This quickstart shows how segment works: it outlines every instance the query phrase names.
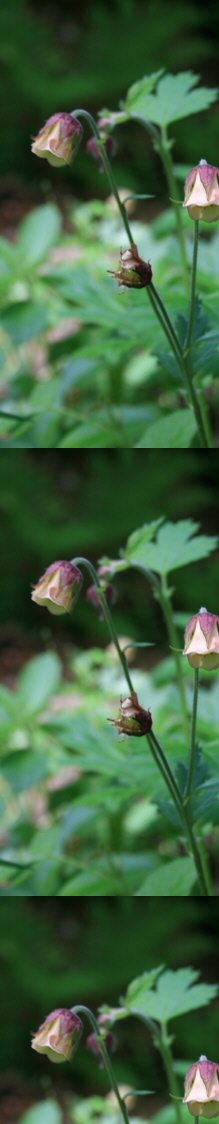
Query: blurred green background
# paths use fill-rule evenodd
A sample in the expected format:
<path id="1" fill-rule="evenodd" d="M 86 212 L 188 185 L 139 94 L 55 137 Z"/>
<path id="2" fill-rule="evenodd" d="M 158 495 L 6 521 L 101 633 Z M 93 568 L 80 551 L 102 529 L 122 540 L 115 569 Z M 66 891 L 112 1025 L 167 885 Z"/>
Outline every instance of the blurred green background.
<path id="1" fill-rule="evenodd" d="M 56 1094 L 62 1099 L 64 1091 L 86 1095 L 108 1092 L 108 1079 L 94 1057 L 86 1051 L 86 1035 L 90 1032 L 84 1019 L 85 1034 L 72 1066 L 52 1066 L 46 1057 L 40 1057 L 30 1049 L 30 1031 L 36 1030 L 46 1014 L 57 1006 L 71 1006 L 80 1002 L 91 1007 L 95 1014 L 102 1003 L 117 1005 L 129 982 L 144 971 L 163 963 L 173 969 L 189 964 L 200 972 L 202 981 L 217 983 L 219 974 L 218 955 L 218 905 L 213 899 L 207 908 L 199 899 L 169 902 L 167 910 L 160 899 L 134 903 L 129 899 L 96 900 L 65 901 L 25 902 L 21 899 L 1 903 L 1 931 L 0 940 L 1 970 L 1 1021 L 2 1033 L 0 1063 L 0 1093 L 2 1104 L 1 1122 L 15 1124 L 21 1112 L 32 1101 Z M 117 1046 L 114 1063 L 117 1080 L 131 1087 L 155 1090 L 155 1097 L 139 1098 L 137 1110 L 144 1118 L 167 1101 L 168 1095 L 163 1067 L 149 1033 L 140 1021 L 132 1018 L 119 1023 L 116 1028 Z M 185 1059 L 185 1067 L 203 1051 L 214 1060 L 217 1054 L 219 998 L 209 1007 L 172 1020 L 171 1030 L 174 1035 L 173 1052 L 176 1059 Z"/>
<path id="2" fill-rule="evenodd" d="M 218 86 L 218 53 L 219 9 L 213 0 L 201 7 L 198 1 L 174 3 L 170 0 L 95 0 L 92 4 L 85 0 L 79 5 L 65 0 L 9 0 L 0 11 L 0 50 L 3 83 L 1 105 L 2 112 L 0 166 L 0 191 L 2 199 L 2 227 L 10 228 L 28 207 L 41 199 L 70 197 L 85 198 L 108 194 L 108 186 L 82 145 L 73 170 L 66 167 L 58 172 L 30 155 L 30 137 L 36 134 L 48 116 L 59 110 L 69 111 L 81 105 L 95 115 L 104 105 L 115 110 L 130 85 L 145 74 L 163 67 L 172 72 L 191 69 L 200 75 L 206 85 Z M 159 157 L 153 150 L 145 131 L 135 123 L 117 130 L 116 137 L 118 145 L 115 167 L 117 182 L 134 190 L 152 193 L 156 198 L 155 207 L 167 203 L 167 192 Z M 195 117 L 195 131 L 193 117 L 174 125 L 175 146 L 173 159 L 195 165 L 203 155 L 209 162 L 218 163 L 218 105 L 214 106 L 208 112 Z M 140 214 L 144 213 L 144 205 L 140 204 Z"/>
<path id="3" fill-rule="evenodd" d="M 92 451 L 60 451 L 4 450 L 0 463 L 1 561 L 0 636 L 1 672 L 6 681 L 33 652 L 59 644 L 62 656 L 62 644 L 66 641 L 84 647 L 109 643 L 106 628 L 82 591 L 73 616 L 53 617 L 30 601 L 30 585 L 36 583 L 47 565 L 57 559 L 85 555 L 96 565 L 99 558 L 106 554 L 117 558 L 120 547 L 124 547 L 129 534 L 144 523 L 163 515 L 169 520 L 192 517 L 206 533 L 219 534 L 218 490 L 218 451 L 212 451 L 207 459 L 203 451 L 174 452 L 162 450 L 162 464 L 159 451 L 104 450 Z M 118 632 L 141 641 L 147 638 L 154 641 L 155 649 L 139 652 L 138 660 L 155 661 L 168 652 L 166 633 L 160 610 L 143 575 L 132 570 L 116 576 L 117 599 L 113 612 Z M 201 563 L 194 563 L 188 568 L 178 569 L 175 578 L 174 608 L 190 614 L 206 603 L 209 610 L 218 613 L 218 551 Z M 84 591 L 90 580 L 85 576 Z"/>

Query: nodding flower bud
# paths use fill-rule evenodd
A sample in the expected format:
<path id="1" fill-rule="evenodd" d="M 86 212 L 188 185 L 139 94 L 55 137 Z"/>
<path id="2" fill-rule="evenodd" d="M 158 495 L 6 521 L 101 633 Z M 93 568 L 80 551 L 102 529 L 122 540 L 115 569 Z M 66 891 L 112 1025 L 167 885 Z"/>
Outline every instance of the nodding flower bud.
<path id="1" fill-rule="evenodd" d="M 104 615 L 98 590 L 100 587 L 94 584 L 88 588 L 86 594 L 86 598 L 99 612 L 99 619 L 104 621 Z M 112 584 L 106 583 L 103 579 L 100 583 L 101 591 L 104 595 L 108 605 L 110 606 L 114 604 L 116 599 L 116 593 L 115 589 Z"/>
<path id="2" fill-rule="evenodd" d="M 197 614 L 190 619 L 186 627 L 184 640 L 185 640 L 184 648 L 182 654 L 187 656 L 190 666 L 194 668 L 202 668 L 206 670 L 212 670 L 219 667 L 219 617 L 213 614 L 208 613 L 206 609 L 202 607 Z"/>
<path id="3" fill-rule="evenodd" d="M 190 171 L 186 179 L 184 188 L 185 196 L 182 206 L 188 209 L 189 216 L 193 219 L 202 219 L 209 223 L 219 219 L 219 168 L 209 165 L 203 158 L 199 164 Z"/>
<path id="4" fill-rule="evenodd" d="M 78 568 L 67 561 L 57 561 L 49 566 L 32 591 L 31 597 L 38 605 L 47 607 L 52 614 L 56 615 L 60 615 L 66 612 L 70 612 L 76 601 L 79 595 L 83 581 L 81 572 Z"/>
<path id="5" fill-rule="evenodd" d="M 215 1117 L 219 1115 L 219 1066 L 215 1063 L 208 1061 L 205 1055 L 201 1055 L 198 1062 L 193 1064 L 189 1069 L 185 1078 L 185 1090 L 183 1102 L 187 1104 L 190 1114 L 194 1116 L 203 1116 L 207 1118 Z"/>
<path id="6" fill-rule="evenodd" d="M 132 243 L 131 247 L 123 252 L 121 250 L 118 268 L 114 271 L 108 270 L 113 275 L 119 286 L 124 285 L 128 287 L 139 288 L 145 287 L 150 284 L 152 277 L 152 272 L 150 264 L 145 262 L 139 256 L 136 244 Z"/>
<path id="7" fill-rule="evenodd" d="M 41 1054 L 46 1054 L 50 1060 L 56 1063 L 60 1063 L 70 1059 L 75 1052 L 79 1043 L 83 1028 L 80 1018 L 67 1009 L 56 1009 L 46 1017 L 44 1021 L 40 1026 L 38 1031 L 33 1035 L 31 1044 L 32 1048 Z"/>
<path id="8" fill-rule="evenodd" d="M 115 727 L 119 733 L 124 733 L 131 736 L 136 736 L 140 737 L 146 734 L 150 731 L 152 724 L 152 719 L 150 710 L 146 711 L 143 707 L 140 706 L 136 693 L 132 691 L 129 697 L 120 700 L 120 706 L 118 716 L 115 720 L 108 719 Z"/>
<path id="9" fill-rule="evenodd" d="M 87 152 L 98 162 L 99 166 L 99 172 L 104 172 L 104 164 L 102 158 L 101 152 L 103 147 L 107 155 L 110 157 L 114 156 L 116 151 L 116 144 L 113 137 L 106 134 L 100 133 L 99 138 L 102 143 L 99 146 L 96 136 L 91 137 L 87 142 L 86 147 Z"/>
<path id="10" fill-rule="evenodd" d="M 88 1036 L 86 1043 L 88 1050 L 92 1052 L 99 1060 L 99 1067 L 100 1069 L 104 1068 L 104 1062 L 101 1055 L 100 1044 L 97 1037 L 95 1032 Z M 114 1051 L 116 1047 L 116 1041 L 115 1037 L 112 1032 L 106 1029 L 99 1032 L 103 1043 L 106 1048 L 110 1053 Z M 98 1025 L 101 1029 L 102 1016 L 99 1016 L 97 1020 Z"/>
<path id="11" fill-rule="evenodd" d="M 40 158 L 46 158 L 51 165 L 58 166 L 63 166 L 71 163 L 73 158 L 76 154 L 83 135 L 83 130 L 79 121 L 70 114 L 62 112 L 53 115 L 48 119 L 43 127 L 38 134 L 33 140 L 31 147 L 31 151 Z"/>

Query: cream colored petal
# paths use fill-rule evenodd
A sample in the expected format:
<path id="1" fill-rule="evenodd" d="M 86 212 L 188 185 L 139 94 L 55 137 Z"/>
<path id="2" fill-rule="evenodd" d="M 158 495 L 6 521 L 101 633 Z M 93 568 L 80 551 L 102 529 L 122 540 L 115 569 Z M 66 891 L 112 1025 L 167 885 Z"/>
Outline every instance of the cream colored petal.
<path id="1" fill-rule="evenodd" d="M 182 205 L 186 206 L 190 205 L 194 203 L 199 205 L 206 206 L 208 203 L 206 191 L 201 181 L 200 177 L 199 172 L 197 172 L 194 185 L 191 192 L 188 196 L 187 203 Z"/>
<path id="2" fill-rule="evenodd" d="M 192 1102 L 195 1100 L 199 1102 L 206 1102 L 208 1099 L 206 1088 L 201 1076 L 199 1068 L 197 1068 L 196 1074 L 190 1090 L 184 1099 L 185 1103 Z"/>
<path id="3" fill-rule="evenodd" d="M 208 651 L 206 639 L 201 629 L 200 625 L 199 620 L 197 620 L 195 628 L 194 634 L 190 643 L 186 648 L 186 654 L 193 653 L 191 652 L 198 653 L 207 653 Z"/>

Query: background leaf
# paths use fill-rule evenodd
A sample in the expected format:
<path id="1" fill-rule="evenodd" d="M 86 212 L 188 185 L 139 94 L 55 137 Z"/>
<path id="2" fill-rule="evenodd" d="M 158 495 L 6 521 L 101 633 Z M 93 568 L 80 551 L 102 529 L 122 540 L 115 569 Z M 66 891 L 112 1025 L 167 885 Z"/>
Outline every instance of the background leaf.
<path id="1" fill-rule="evenodd" d="M 193 860 L 183 856 L 182 858 L 173 860 L 171 862 L 165 863 L 156 870 L 149 874 L 135 896 L 188 896 L 197 878 Z"/>
<path id="2" fill-rule="evenodd" d="M 53 652 L 47 652 L 35 657 L 24 667 L 20 675 L 17 693 L 17 699 L 18 713 L 22 719 L 23 713 L 26 715 L 32 715 L 42 708 L 45 704 L 53 691 L 57 689 L 60 680 L 61 664 L 57 655 Z"/>
<path id="3" fill-rule="evenodd" d="M 167 416 L 162 417 L 148 426 L 143 436 L 136 446 L 138 448 L 174 448 L 178 447 L 185 448 L 189 446 L 191 441 L 197 430 L 196 421 L 194 415 L 189 410 L 180 410 L 174 411 Z"/>
<path id="4" fill-rule="evenodd" d="M 51 1099 L 46 1099 L 27 1110 L 22 1116 L 20 1120 L 20 1124 L 62 1124 L 62 1112 L 57 1102 Z"/>

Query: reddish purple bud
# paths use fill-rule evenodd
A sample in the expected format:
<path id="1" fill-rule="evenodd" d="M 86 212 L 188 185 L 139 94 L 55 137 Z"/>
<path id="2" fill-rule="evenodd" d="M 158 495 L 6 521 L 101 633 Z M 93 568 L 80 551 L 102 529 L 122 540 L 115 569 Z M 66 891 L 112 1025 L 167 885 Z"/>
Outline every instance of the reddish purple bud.
<path id="1" fill-rule="evenodd" d="M 83 1028 L 80 1018 L 67 1009 L 56 1009 L 48 1015 L 37 1031 L 33 1036 L 31 1044 L 32 1048 L 41 1054 L 46 1054 L 50 1060 L 56 1063 L 60 1063 L 70 1059 L 76 1050 L 79 1043 Z"/>
<path id="2" fill-rule="evenodd" d="M 108 270 L 113 275 L 119 286 L 124 285 L 128 287 L 139 288 L 145 287 L 150 284 L 152 277 L 152 270 L 149 262 L 147 263 L 139 257 L 137 247 L 133 242 L 131 247 L 123 252 L 120 252 L 120 256 L 118 268 L 114 271 Z"/>
<path id="3" fill-rule="evenodd" d="M 53 615 L 60 615 L 66 612 L 70 612 L 76 601 L 79 595 L 83 581 L 81 572 L 78 568 L 67 561 L 57 561 L 49 566 L 32 591 L 31 598 L 39 605 L 46 606 Z"/>
<path id="4" fill-rule="evenodd" d="M 203 1116 L 207 1118 L 215 1117 L 219 1115 L 219 1065 L 208 1060 L 205 1055 L 201 1055 L 199 1061 L 191 1066 L 188 1071 L 185 1078 L 185 1090 L 183 1103 L 187 1103 L 190 1114 L 194 1116 Z"/>
<path id="5" fill-rule="evenodd" d="M 101 146 L 99 146 L 96 136 L 91 137 L 87 142 L 86 147 L 87 150 L 98 163 L 100 172 L 104 172 L 104 165 L 102 159 L 101 152 L 102 146 L 109 157 L 114 156 L 116 151 L 116 145 L 113 137 L 109 135 L 104 136 L 100 134 L 100 139 L 102 142 Z"/>
<path id="6" fill-rule="evenodd" d="M 86 594 L 86 598 L 93 606 L 93 607 L 99 611 L 99 619 L 102 620 L 104 619 L 104 614 L 101 605 L 100 597 L 98 593 L 98 586 L 92 584 L 87 590 Z M 104 594 L 108 605 L 110 606 L 114 604 L 116 597 L 116 593 L 114 588 L 112 584 L 105 584 L 101 581 L 101 590 Z"/>
<path id="7" fill-rule="evenodd" d="M 104 1064 L 101 1053 L 100 1046 L 98 1041 L 97 1036 L 94 1031 L 87 1039 L 86 1042 L 87 1047 L 99 1060 L 99 1068 L 104 1068 Z M 113 1034 L 109 1031 L 104 1031 L 101 1036 L 103 1043 L 108 1051 L 111 1052 L 115 1049 L 116 1045 L 116 1040 Z M 98 1025 L 100 1025 L 100 1021 L 98 1018 Z"/>
<path id="8" fill-rule="evenodd" d="M 138 702 L 137 695 L 133 690 L 128 698 L 120 701 L 120 706 L 118 716 L 116 720 L 109 719 L 118 731 L 120 733 L 124 733 L 131 736 L 136 736 L 140 737 L 146 734 L 150 731 L 152 724 L 152 719 L 150 710 L 146 711 Z"/>
<path id="9" fill-rule="evenodd" d="M 43 127 L 39 132 L 36 138 L 33 138 L 33 143 L 31 147 L 31 151 L 41 158 L 46 158 L 51 165 L 62 166 L 66 164 L 70 164 L 77 151 L 83 135 L 83 130 L 79 121 L 70 114 L 62 112 L 53 115 L 48 119 Z"/>
<path id="10" fill-rule="evenodd" d="M 185 642 L 183 654 L 187 656 L 189 664 L 194 668 L 202 668 L 206 670 L 212 670 L 219 667 L 219 617 L 213 614 L 207 612 L 206 608 L 201 608 L 198 614 L 192 617 L 187 624 L 185 632 Z"/>

